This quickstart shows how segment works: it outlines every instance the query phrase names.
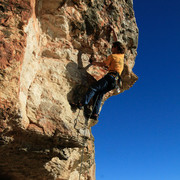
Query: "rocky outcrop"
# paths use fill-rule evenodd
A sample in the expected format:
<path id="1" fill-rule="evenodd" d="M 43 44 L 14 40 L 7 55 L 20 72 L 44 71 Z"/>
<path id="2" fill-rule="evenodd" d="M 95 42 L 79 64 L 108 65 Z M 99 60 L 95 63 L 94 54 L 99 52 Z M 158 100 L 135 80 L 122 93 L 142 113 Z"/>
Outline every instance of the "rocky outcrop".
<path id="1" fill-rule="evenodd" d="M 90 84 L 101 78 L 107 70 L 89 65 L 89 59 L 92 53 L 93 53 L 98 61 L 102 61 L 110 52 L 110 48 L 112 41 L 112 36 L 107 24 L 113 24 L 117 31 L 119 40 L 127 46 L 126 63 L 122 76 L 123 84 L 121 91 L 122 92 L 130 88 L 138 78 L 132 71 L 135 61 L 138 38 L 138 31 L 134 15 L 132 0 L 25 0 L 1 0 L 0 5 L 0 113 L 0 179 L 5 179 L 48 180 L 52 179 L 61 180 L 76 180 L 80 178 L 86 180 L 95 180 L 94 138 L 91 132 L 92 121 L 86 122 L 82 111 L 72 109 L 69 103 L 81 98 L 85 93 Z M 104 100 L 118 92 L 113 91 L 105 95 Z M 128 73 L 127 67 L 129 67 L 130 73 Z"/>

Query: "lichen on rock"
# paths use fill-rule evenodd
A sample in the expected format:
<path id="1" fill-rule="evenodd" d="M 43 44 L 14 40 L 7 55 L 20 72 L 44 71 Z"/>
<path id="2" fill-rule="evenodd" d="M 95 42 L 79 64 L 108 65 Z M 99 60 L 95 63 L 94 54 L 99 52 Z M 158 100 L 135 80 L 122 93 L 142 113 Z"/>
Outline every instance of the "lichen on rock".
<path id="1" fill-rule="evenodd" d="M 138 37 L 138 30 L 134 14 L 132 0 L 71 0 L 5 0 L 0 2 L 0 83 L 1 81 L 0 92 L 0 178 L 13 179 L 25 179 L 48 180 L 53 179 L 60 180 L 77 180 L 81 170 L 81 180 L 95 180 L 95 165 L 94 138 L 91 132 L 91 126 L 85 127 L 85 119 L 82 111 L 75 110 L 70 106 L 70 102 L 75 101 L 82 98 L 90 85 L 102 77 L 108 71 L 104 69 L 89 65 L 89 59 L 92 53 L 93 53 L 98 61 L 103 61 L 110 52 L 112 40 L 108 24 L 113 24 L 118 34 L 119 40 L 125 44 L 127 48 L 127 52 L 125 58 L 126 64 L 122 76 L 123 85 L 121 91 L 122 92 L 132 87 L 138 77 L 132 71 L 137 53 Z M 118 93 L 112 90 L 111 92 L 106 94 L 104 101 L 109 97 Z M 82 149 L 84 150 L 84 154 L 81 167 L 81 161 Z"/>

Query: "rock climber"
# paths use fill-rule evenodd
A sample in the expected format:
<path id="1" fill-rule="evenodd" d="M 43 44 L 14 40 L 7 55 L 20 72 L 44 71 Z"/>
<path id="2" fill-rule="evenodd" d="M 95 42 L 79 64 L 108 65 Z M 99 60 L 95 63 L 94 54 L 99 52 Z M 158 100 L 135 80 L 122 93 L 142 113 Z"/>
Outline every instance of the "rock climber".
<path id="1" fill-rule="evenodd" d="M 92 60 L 91 64 L 96 66 L 103 67 L 108 67 L 108 72 L 103 78 L 99 80 L 89 88 L 82 101 L 77 104 L 77 107 L 80 109 L 87 106 L 93 96 L 95 100 L 95 103 L 90 117 L 91 119 L 98 120 L 100 106 L 101 106 L 102 99 L 104 95 L 105 94 L 111 90 L 116 88 L 116 82 L 119 77 L 120 79 L 120 76 L 123 70 L 124 66 L 124 62 L 125 46 L 117 40 L 117 36 L 113 27 L 111 26 L 110 25 L 110 30 L 113 31 L 113 41 L 111 52 L 112 50 L 112 54 L 108 56 L 106 60 L 102 62 L 97 62 L 94 60 Z"/>

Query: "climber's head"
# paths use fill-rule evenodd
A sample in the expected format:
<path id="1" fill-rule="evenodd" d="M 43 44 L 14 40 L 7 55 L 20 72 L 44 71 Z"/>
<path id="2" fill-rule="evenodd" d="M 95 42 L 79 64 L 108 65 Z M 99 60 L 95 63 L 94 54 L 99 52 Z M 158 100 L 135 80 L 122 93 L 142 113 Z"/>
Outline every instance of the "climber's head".
<path id="1" fill-rule="evenodd" d="M 124 54 L 125 52 L 125 46 L 121 43 L 118 41 L 117 41 L 113 43 L 112 48 L 112 53 L 115 54 Z"/>

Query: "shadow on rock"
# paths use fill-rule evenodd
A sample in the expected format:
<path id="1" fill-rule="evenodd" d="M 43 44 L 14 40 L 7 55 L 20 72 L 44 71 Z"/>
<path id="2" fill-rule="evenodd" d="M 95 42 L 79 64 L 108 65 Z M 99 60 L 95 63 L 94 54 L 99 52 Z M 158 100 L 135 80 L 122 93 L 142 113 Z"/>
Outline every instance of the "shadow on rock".
<path id="1" fill-rule="evenodd" d="M 66 76 L 72 88 L 70 92 L 67 95 L 68 102 L 71 104 L 72 102 L 76 104 L 77 103 L 82 100 L 86 93 L 89 87 L 95 82 L 96 82 L 96 79 L 87 72 L 87 69 L 92 65 L 89 65 L 84 68 L 82 66 L 82 59 L 79 57 L 78 58 L 78 64 L 71 62 L 66 66 L 67 72 Z M 77 109 L 74 107 L 72 107 L 72 110 L 74 111 Z M 77 55 L 79 56 L 81 55 Z"/>

